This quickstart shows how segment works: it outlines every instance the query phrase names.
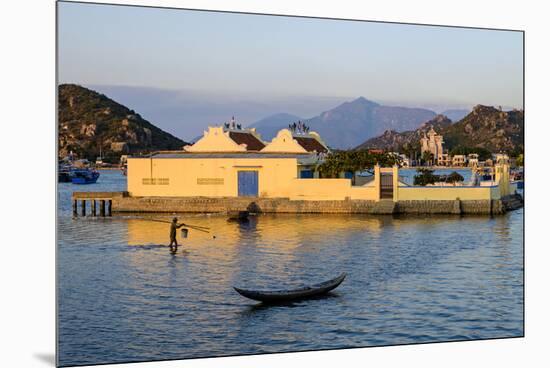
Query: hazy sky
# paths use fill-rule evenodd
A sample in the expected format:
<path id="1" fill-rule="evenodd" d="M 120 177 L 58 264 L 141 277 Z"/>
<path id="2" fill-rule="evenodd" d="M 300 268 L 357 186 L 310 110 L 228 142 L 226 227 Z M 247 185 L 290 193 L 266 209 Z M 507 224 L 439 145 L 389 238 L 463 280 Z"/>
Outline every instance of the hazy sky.
<path id="1" fill-rule="evenodd" d="M 523 62 L 523 36 L 521 32 L 483 30 L 268 16 L 87 4 L 59 3 L 59 79 L 61 83 L 150 87 L 161 89 L 196 91 L 203 93 L 231 93 L 252 98 L 282 98 L 289 96 L 365 97 L 375 101 L 388 101 L 404 104 L 435 105 L 461 105 L 485 104 L 522 108 Z M 137 112 L 140 106 L 132 106 Z"/>

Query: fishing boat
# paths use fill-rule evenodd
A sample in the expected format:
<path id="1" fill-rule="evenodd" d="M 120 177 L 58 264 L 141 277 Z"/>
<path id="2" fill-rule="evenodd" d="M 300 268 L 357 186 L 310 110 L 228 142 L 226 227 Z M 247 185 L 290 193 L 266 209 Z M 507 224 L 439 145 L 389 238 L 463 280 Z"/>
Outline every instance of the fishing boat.
<path id="1" fill-rule="evenodd" d="M 235 287 L 234 288 L 239 294 L 247 298 L 267 303 L 277 303 L 319 296 L 325 294 L 339 286 L 344 280 L 347 274 L 342 272 L 338 277 L 321 283 L 292 290 L 276 290 L 272 291 L 262 290 L 248 290 Z"/>
<path id="2" fill-rule="evenodd" d="M 63 182 L 70 183 L 72 180 L 72 168 L 69 166 L 60 166 L 58 172 L 58 182 L 63 183 Z"/>
<path id="3" fill-rule="evenodd" d="M 229 216 L 227 220 L 229 221 L 248 222 L 249 220 L 248 215 L 249 217 L 249 211 L 229 211 L 228 216 Z"/>
<path id="4" fill-rule="evenodd" d="M 71 180 L 73 184 L 91 184 L 96 183 L 100 175 L 100 173 L 94 170 L 84 169 L 78 169 L 72 171 Z"/>

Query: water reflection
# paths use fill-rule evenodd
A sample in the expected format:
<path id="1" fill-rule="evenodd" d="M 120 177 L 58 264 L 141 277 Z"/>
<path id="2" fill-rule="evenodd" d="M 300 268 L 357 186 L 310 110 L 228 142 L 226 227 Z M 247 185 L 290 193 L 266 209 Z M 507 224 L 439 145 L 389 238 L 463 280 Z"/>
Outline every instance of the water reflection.
<path id="1" fill-rule="evenodd" d="M 59 282 L 59 359 L 63 365 L 146 359 L 171 359 L 203 356 L 407 343 L 414 342 L 523 335 L 523 214 L 521 210 L 497 217 L 419 216 L 270 215 L 251 216 L 249 223 L 227 222 L 225 216 L 180 214 L 180 221 L 211 228 L 211 234 L 191 230 L 175 256 L 169 253 L 169 225 L 131 217 L 114 217 L 110 219 L 70 218 L 70 194 L 61 191 L 63 209 L 59 218 L 58 274 Z M 288 288 L 329 279 L 345 271 L 349 275 L 341 286 L 323 298 L 295 302 L 287 305 L 266 306 L 241 297 L 231 287 L 262 288 Z M 115 185 L 121 185 L 109 174 L 101 175 Z M 170 220 L 172 215 L 150 217 Z"/>

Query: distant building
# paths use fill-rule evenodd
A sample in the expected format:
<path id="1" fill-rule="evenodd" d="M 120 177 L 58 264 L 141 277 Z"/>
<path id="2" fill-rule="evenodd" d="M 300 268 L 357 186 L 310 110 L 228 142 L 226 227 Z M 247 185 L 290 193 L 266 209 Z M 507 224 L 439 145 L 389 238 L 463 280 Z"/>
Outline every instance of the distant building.
<path id="1" fill-rule="evenodd" d="M 369 148 L 368 153 L 373 154 L 383 154 L 384 152 L 384 150 L 380 149 L 370 149 Z"/>
<path id="2" fill-rule="evenodd" d="M 447 153 L 441 153 L 437 158 L 437 164 L 441 166 L 448 166 L 451 164 L 451 160 L 449 154 Z"/>
<path id="3" fill-rule="evenodd" d="M 510 160 L 508 155 L 503 153 L 492 154 L 493 162 L 493 163 L 498 164 L 508 164 Z"/>
<path id="4" fill-rule="evenodd" d="M 470 153 L 467 158 L 467 162 L 468 166 L 479 166 L 479 155 L 475 153 Z"/>
<path id="5" fill-rule="evenodd" d="M 445 161 L 446 158 L 443 155 L 443 136 L 436 133 L 432 126 L 426 135 L 424 132 L 424 136 L 420 139 L 421 149 L 421 153 L 428 152 L 432 154 L 435 160 L 439 165 L 439 161 Z"/>
<path id="6" fill-rule="evenodd" d="M 466 162 L 466 156 L 464 155 L 454 155 L 452 158 L 452 165 L 455 166 L 465 166 Z"/>
<path id="7" fill-rule="evenodd" d="M 410 158 L 405 154 L 399 154 L 400 160 L 401 158 L 401 163 L 402 167 L 408 167 L 412 166 Z"/>

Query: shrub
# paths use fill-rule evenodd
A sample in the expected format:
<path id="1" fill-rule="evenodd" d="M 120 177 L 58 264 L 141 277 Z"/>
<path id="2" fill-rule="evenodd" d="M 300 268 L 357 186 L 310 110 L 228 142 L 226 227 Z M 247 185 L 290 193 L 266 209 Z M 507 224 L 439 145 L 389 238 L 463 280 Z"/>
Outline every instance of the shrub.
<path id="1" fill-rule="evenodd" d="M 418 174 L 414 176 L 414 185 L 416 185 L 425 186 L 429 184 L 433 184 L 438 181 L 440 179 L 439 175 L 435 175 L 433 170 L 428 169 L 424 168 L 420 168 L 416 170 Z"/>

